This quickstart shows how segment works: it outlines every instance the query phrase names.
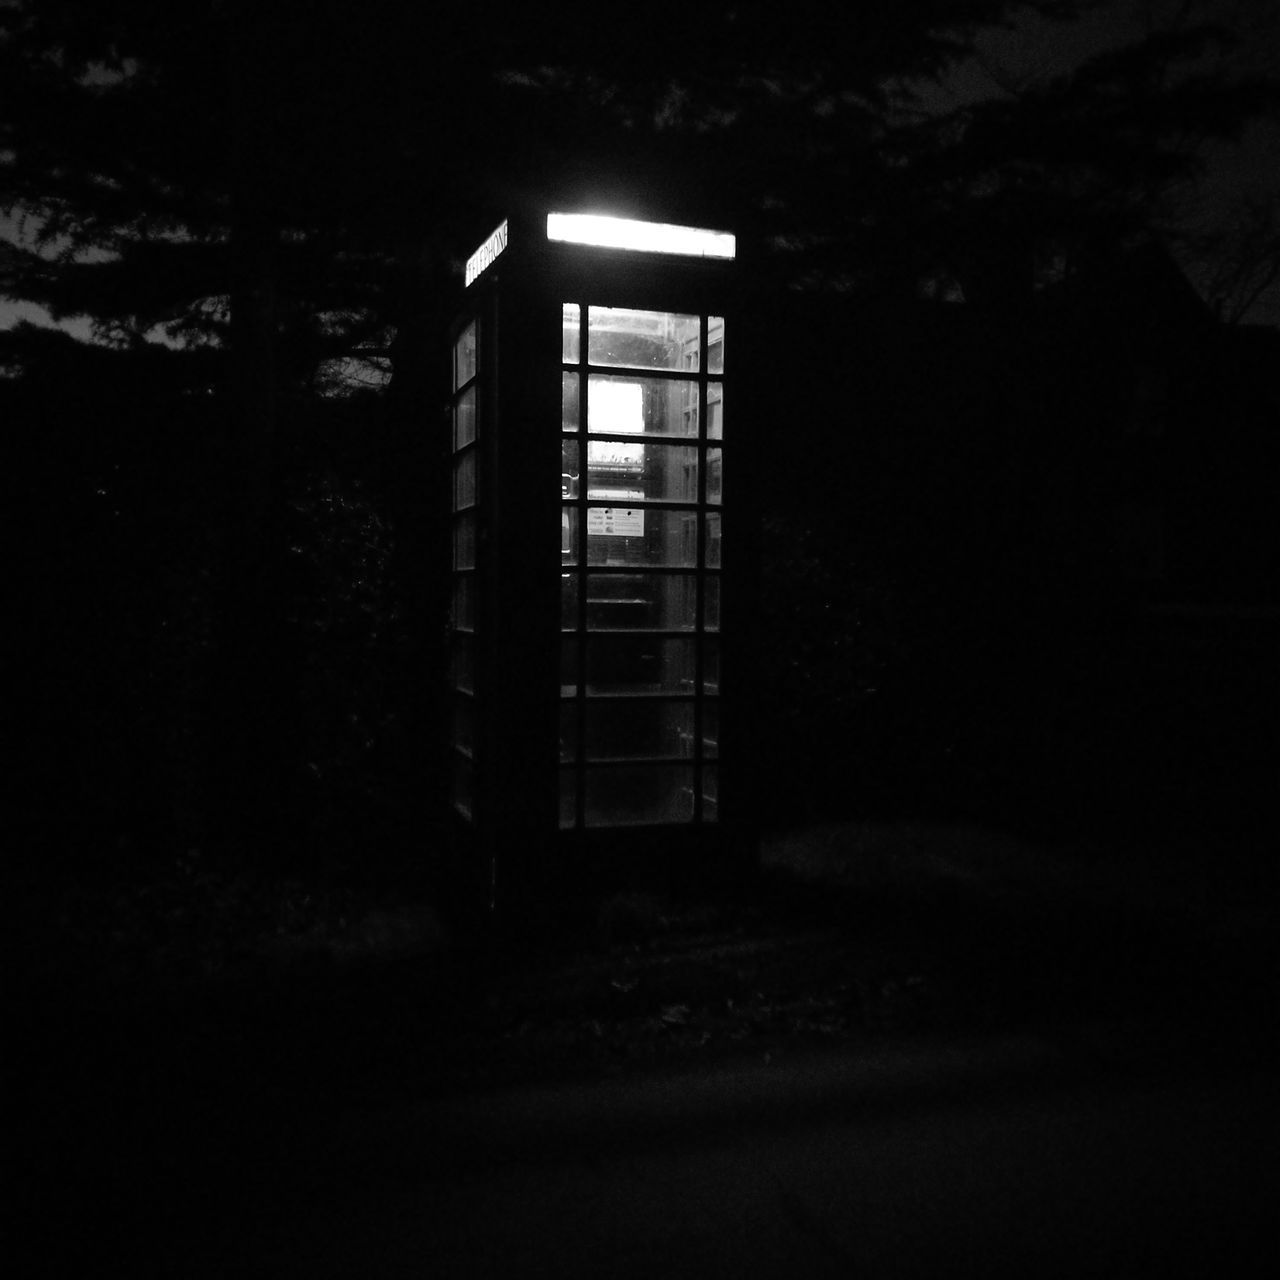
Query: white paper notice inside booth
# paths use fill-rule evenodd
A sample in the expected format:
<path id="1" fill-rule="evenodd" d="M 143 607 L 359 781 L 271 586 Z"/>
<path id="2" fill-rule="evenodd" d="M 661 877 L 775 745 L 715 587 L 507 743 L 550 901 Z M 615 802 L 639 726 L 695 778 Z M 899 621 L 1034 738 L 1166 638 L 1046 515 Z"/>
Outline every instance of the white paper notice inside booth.
<path id="1" fill-rule="evenodd" d="M 588 508 L 588 536 L 609 536 L 640 537 L 644 536 L 644 510 L 636 508 Z"/>

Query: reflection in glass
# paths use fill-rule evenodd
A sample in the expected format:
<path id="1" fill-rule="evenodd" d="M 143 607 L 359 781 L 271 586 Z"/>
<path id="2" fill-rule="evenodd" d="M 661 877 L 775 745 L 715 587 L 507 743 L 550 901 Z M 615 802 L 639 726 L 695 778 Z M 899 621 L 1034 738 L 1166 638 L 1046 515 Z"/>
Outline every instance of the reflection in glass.
<path id="1" fill-rule="evenodd" d="M 459 569 L 467 569 L 474 568 L 476 563 L 476 530 L 475 515 L 469 513 L 455 518 L 453 529 L 454 568 Z"/>
<path id="2" fill-rule="evenodd" d="M 586 705 L 585 756 L 588 761 L 650 758 L 655 759 L 687 759 L 693 756 L 694 728 L 694 703 L 634 698 L 625 700 L 589 700 Z"/>
<path id="3" fill-rule="evenodd" d="M 708 349 L 707 368 L 709 373 L 716 374 L 724 374 L 724 338 L 725 322 L 723 317 L 711 316 L 708 319 Z"/>
<path id="4" fill-rule="evenodd" d="M 579 426 L 580 377 L 575 373 L 562 373 L 562 431 L 577 431 Z"/>
<path id="5" fill-rule="evenodd" d="M 718 637 L 708 636 L 703 638 L 703 672 L 702 683 L 704 693 L 712 695 L 720 693 L 720 642 Z"/>
<path id="6" fill-rule="evenodd" d="M 566 303 L 563 307 L 562 330 L 562 362 L 567 363 L 578 363 L 580 352 L 580 306 L 575 303 Z"/>
<path id="7" fill-rule="evenodd" d="M 666 573 L 594 574 L 587 574 L 587 629 L 592 630 L 694 630 L 696 610 L 696 575 L 692 573 Z"/>
<path id="8" fill-rule="evenodd" d="M 580 456 L 579 443 L 576 439 L 562 438 L 562 499 L 577 498 L 579 491 L 579 460 Z"/>
<path id="9" fill-rule="evenodd" d="M 689 766 L 658 766 L 589 767 L 585 773 L 585 820 L 587 826 L 636 825 L 690 822 L 693 815 L 693 769 Z"/>
<path id="10" fill-rule="evenodd" d="M 714 766 L 708 766 L 703 769 L 702 788 L 702 817 L 705 822 L 718 822 L 718 768 Z"/>
<path id="11" fill-rule="evenodd" d="M 707 448 L 707 489 L 706 500 L 708 504 L 720 504 L 722 500 L 722 448 Z"/>
<path id="12" fill-rule="evenodd" d="M 464 330 L 455 343 L 453 367 L 454 375 L 453 388 L 457 390 L 476 375 L 476 324 L 473 320 Z"/>
<path id="13" fill-rule="evenodd" d="M 472 449 L 456 457 L 453 464 L 453 499 L 454 511 L 475 505 L 477 496 L 476 473 L 476 452 Z"/>
<path id="14" fill-rule="evenodd" d="M 562 507 L 562 536 L 561 543 L 562 565 L 576 565 L 578 561 L 578 521 L 577 516 L 578 508 L 576 504 L 564 503 Z"/>
<path id="15" fill-rule="evenodd" d="M 588 312 L 588 364 L 607 366 L 672 370 L 697 370 L 699 366 L 700 324 L 698 316 L 614 308 L 589 307 Z"/>
<path id="16" fill-rule="evenodd" d="M 579 596 L 577 575 L 563 574 L 561 578 L 561 630 L 576 630 L 578 626 L 578 604 Z"/>
<path id="17" fill-rule="evenodd" d="M 451 621 L 454 628 L 463 631 L 473 631 L 475 627 L 475 596 L 473 580 L 470 575 L 454 575 L 451 610 Z"/>
<path id="18" fill-rule="evenodd" d="M 704 626 L 707 631 L 720 631 L 721 604 L 720 579 L 718 575 L 708 574 L 705 579 L 704 586 Z"/>
<path id="19" fill-rule="evenodd" d="M 705 516 L 705 562 L 707 568 L 721 568 L 721 526 L 722 516 L 718 513 L 710 513 Z"/>
<path id="20" fill-rule="evenodd" d="M 702 750 L 704 758 L 712 759 L 718 757 L 719 729 L 719 713 L 718 702 L 710 700 L 704 703 L 703 712 L 702 737 Z"/>
<path id="21" fill-rule="evenodd" d="M 707 437 L 716 441 L 723 438 L 724 399 L 724 389 L 722 383 L 712 381 L 708 383 L 707 394 Z"/>
<path id="22" fill-rule="evenodd" d="M 587 661 L 586 678 L 588 695 L 650 695 L 666 693 L 691 693 L 694 687 L 695 669 L 695 642 L 691 639 L 638 635 L 593 635 L 587 642 Z"/>
<path id="23" fill-rule="evenodd" d="M 454 433 L 453 448 L 457 450 L 472 442 L 476 436 L 476 390 L 474 385 L 458 396 L 454 409 Z"/>
<path id="24" fill-rule="evenodd" d="M 595 434 L 612 433 L 694 437 L 698 434 L 698 383 L 692 380 L 625 377 L 592 374 L 588 380 L 588 432 Z"/>

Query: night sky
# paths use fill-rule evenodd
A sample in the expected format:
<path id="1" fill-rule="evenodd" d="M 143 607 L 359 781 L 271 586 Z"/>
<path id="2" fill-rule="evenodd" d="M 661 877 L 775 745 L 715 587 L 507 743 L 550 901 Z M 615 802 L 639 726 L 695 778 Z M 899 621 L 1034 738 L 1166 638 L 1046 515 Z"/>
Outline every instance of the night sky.
<path id="1" fill-rule="evenodd" d="M 941 112 L 1003 94 L 1002 84 L 1036 83 L 1064 74 L 1097 52 L 1141 38 L 1146 32 L 1180 16 L 1183 23 L 1217 22 L 1238 34 L 1237 46 L 1195 70 L 1219 70 L 1232 78 L 1272 76 L 1280 69 L 1280 8 L 1266 0 L 1131 0 L 1100 4 L 1093 17 L 1067 24 L 1027 19 L 1010 31 L 989 30 L 979 38 L 979 56 L 956 70 L 937 90 L 929 90 L 929 101 Z M 1238 140 L 1212 142 L 1201 149 L 1203 175 L 1193 189 L 1180 193 L 1175 208 L 1180 222 L 1205 230 L 1227 224 L 1244 199 L 1261 198 L 1280 210 L 1280 119 L 1274 114 L 1248 122 Z M 1259 324 L 1280 324 L 1280 283 L 1277 279 L 1242 319 Z"/>
<path id="2" fill-rule="evenodd" d="M 916 85 L 924 109 L 945 113 L 968 103 L 1005 95 L 1007 86 L 1039 83 L 1062 75 L 1093 54 L 1141 37 L 1145 32 L 1171 23 L 1219 22 L 1240 35 L 1237 46 L 1214 61 L 1230 76 L 1270 75 L 1280 66 L 1280 8 L 1265 0 L 1118 0 L 1100 4 L 1092 16 L 1069 24 L 1026 18 L 1010 30 L 988 30 L 979 37 L 979 56 L 958 67 L 941 85 Z M 1201 149 L 1204 171 L 1200 181 L 1177 196 L 1176 217 L 1181 224 L 1207 230 L 1227 224 L 1245 200 L 1263 198 L 1280 208 L 1280 119 L 1274 115 L 1251 122 L 1236 141 L 1215 142 Z M 1251 323 L 1280 324 L 1280 282 L 1278 278 L 1241 318 Z M 44 308 L 0 296 L 0 328 L 24 319 L 52 323 Z M 0 236 L 20 241 L 20 226 L 11 218 L 0 218 Z M 78 336 L 89 337 L 88 323 L 67 319 L 64 326 Z M 1188 264 L 1192 282 L 1199 284 L 1195 268 Z"/>

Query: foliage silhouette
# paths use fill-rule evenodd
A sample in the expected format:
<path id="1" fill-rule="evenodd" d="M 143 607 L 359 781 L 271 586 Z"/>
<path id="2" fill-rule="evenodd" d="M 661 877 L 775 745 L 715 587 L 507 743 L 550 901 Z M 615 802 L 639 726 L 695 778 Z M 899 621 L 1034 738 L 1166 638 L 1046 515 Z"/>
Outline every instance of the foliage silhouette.
<path id="1" fill-rule="evenodd" d="M 945 604 L 917 572 L 992 476 L 993 437 L 981 390 L 1003 361 L 973 362 L 983 331 L 940 342 L 916 321 L 918 293 L 956 287 L 1005 341 L 1049 278 L 1092 271 L 1101 249 L 1145 224 L 1158 186 L 1186 172 L 1175 128 L 1226 129 L 1265 101 L 1256 86 L 1158 85 L 1158 70 L 1198 45 L 1158 40 L 1017 100 L 922 120 L 910 112 L 910 87 L 955 65 L 982 27 L 1026 8 L 1065 16 L 1087 4 L 933 0 L 902 6 L 710 4 L 683 15 L 679 39 L 659 23 L 601 26 L 597 6 L 557 4 L 517 31 L 494 2 L 439 12 L 392 2 L 200 0 L 178 14 L 158 0 L 21 0 L 0 10 L 0 74 L 9 96 L 0 138 L 0 199 L 23 233 L 0 264 L 0 291 L 93 321 L 96 346 L 22 325 L 0 335 L 0 403 L 20 431 L 41 550 L 31 594 L 32 662 L 54 703 L 29 712 L 53 742 L 32 774 L 69 846 L 103 826 L 156 845 L 245 843 L 360 859 L 355 841 L 415 844 L 440 795 L 445 441 L 438 414 L 441 361 L 460 252 L 511 205 L 566 191 L 734 225 L 753 249 L 760 296 L 792 288 L 836 294 L 841 331 L 895 334 L 886 355 L 930 348 L 966 410 L 944 423 L 939 405 L 902 401 L 900 379 L 857 387 L 868 434 L 849 464 L 888 481 L 859 481 L 865 504 L 856 548 L 814 532 L 812 513 L 776 498 L 773 570 L 792 585 L 819 576 L 849 600 L 821 678 L 846 681 L 855 705 L 903 634 L 886 618 L 969 615 L 976 645 L 995 623 L 974 601 L 1008 600 L 1025 565 L 991 574 L 991 547 L 1017 544 L 1007 507 L 953 549 Z M 1003 414 L 1028 387 L 1009 386 Z"/>

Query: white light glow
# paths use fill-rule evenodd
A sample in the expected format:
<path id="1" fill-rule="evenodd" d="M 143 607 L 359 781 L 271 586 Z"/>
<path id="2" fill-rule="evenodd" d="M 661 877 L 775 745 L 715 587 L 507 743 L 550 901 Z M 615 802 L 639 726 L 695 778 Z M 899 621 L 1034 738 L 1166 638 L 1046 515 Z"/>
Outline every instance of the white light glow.
<path id="1" fill-rule="evenodd" d="M 644 431 L 643 410 L 643 388 L 641 383 L 598 379 L 592 378 L 589 389 L 589 432 L 640 434 Z"/>
<path id="2" fill-rule="evenodd" d="M 591 214 L 549 213 L 547 219 L 547 235 L 549 240 L 593 246 L 653 253 L 733 260 L 736 250 L 736 240 L 734 234 L 720 231 Z"/>
<path id="3" fill-rule="evenodd" d="M 592 379 L 589 388 L 588 432 L 595 433 L 642 434 L 644 430 L 643 407 L 643 389 L 640 383 L 607 381 Z M 644 444 L 591 440 L 588 444 L 588 460 L 594 467 L 641 467 L 644 461 Z"/>

